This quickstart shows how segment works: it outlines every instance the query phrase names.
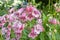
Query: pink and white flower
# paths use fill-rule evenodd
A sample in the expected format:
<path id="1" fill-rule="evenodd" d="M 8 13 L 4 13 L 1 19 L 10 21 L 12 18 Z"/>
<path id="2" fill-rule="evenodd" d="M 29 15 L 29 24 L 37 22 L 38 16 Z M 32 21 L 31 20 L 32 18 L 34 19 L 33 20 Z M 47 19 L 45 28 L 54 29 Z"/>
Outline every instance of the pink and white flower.
<path id="1" fill-rule="evenodd" d="M 37 18 L 42 15 L 40 14 L 42 13 L 38 12 L 40 11 L 35 8 L 33 8 L 33 12 L 32 15 Z"/>
<path id="2" fill-rule="evenodd" d="M 6 18 L 4 16 L 0 16 L 0 27 L 3 27 L 6 22 Z"/>
<path id="3" fill-rule="evenodd" d="M 12 26 L 16 36 L 16 39 L 19 40 L 21 36 L 23 29 L 24 31 L 24 26 L 26 26 L 19 21 L 15 21 L 13 24 L 13 26 Z"/>
<path id="4" fill-rule="evenodd" d="M 10 22 L 12 22 L 16 20 L 16 18 L 14 14 L 11 14 L 7 15 L 7 20 Z"/>
<path id="5" fill-rule="evenodd" d="M 38 35 L 34 32 L 34 28 L 32 28 L 32 29 L 28 36 L 29 37 L 33 39 Z"/>
<path id="6" fill-rule="evenodd" d="M 20 21 L 16 21 L 12 24 L 14 25 L 12 26 L 16 34 L 17 33 L 22 33 L 22 32 L 24 28 L 24 23 L 23 25 Z"/>
<path id="7" fill-rule="evenodd" d="M 25 8 L 21 8 L 16 12 L 20 14 L 24 12 Z"/>
<path id="8" fill-rule="evenodd" d="M 7 30 L 6 34 L 5 38 L 6 36 L 6 40 L 10 40 L 10 30 Z"/>
<path id="9" fill-rule="evenodd" d="M 27 16 L 27 20 L 29 20 L 30 21 L 34 19 L 34 18 L 32 14 L 28 14 Z"/>
<path id="10" fill-rule="evenodd" d="M 37 19 L 37 23 L 41 25 L 42 25 L 42 19 Z"/>
<path id="11" fill-rule="evenodd" d="M 36 34 L 40 34 L 39 33 L 44 31 L 44 29 L 42 25 L 38 24 L 34 26 L 34 31 Z"/>
<path id="12" fill-rule="evenodd" d="M 22 13 L 19 17 L 20 20 L 25 22 L 26 20 L 27 22 L 27 17 L 26 13 Z"/>
<path id="13" fill-rule="evenodd" d="M 43 26 L 39 24 L 38 24 L 34 26 L 28 36 L 34 39 L 36 37 L 37 37 L 38 34 L 41 34 L 39 33 L 44 31 L 44 30 Z"/>
<path id="14" fill-rule="evenodd" d="M 13 8 L 12 7 L 9 11 L 9 13 L 11 13 L 15 12 L 15 9 Z"/>
<path id="15" fill-rule="evenodd" d="M 26 8 L 27 13 L 28 12 L 32 12 L 33 10 L 33 9 L 32 5 L 28 6 Z"/>
<path id="16" fill-rule="evenodd" d="M 7 31 L 6 27 L 2 27 L 2 31 L 1 29 L 2 35 L 6 35 L 5 34 Z"/>

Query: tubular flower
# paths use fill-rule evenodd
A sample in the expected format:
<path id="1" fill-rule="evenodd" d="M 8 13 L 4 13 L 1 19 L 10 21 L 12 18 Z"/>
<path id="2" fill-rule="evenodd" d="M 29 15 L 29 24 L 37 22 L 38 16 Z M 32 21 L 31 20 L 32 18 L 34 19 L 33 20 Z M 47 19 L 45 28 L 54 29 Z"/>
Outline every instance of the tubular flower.
<path id="1" fill-rule="evenodd" d="M 20 17 L 19 15 L 19 19 L 22 21 L 27 21 L 27 18 L 26 13 L 23 13 L 23 15 L 22 13 Z"/>
<path id="2" fill-rule="evenodd" d="M 6 36 L 6 40 L 10 40 L 10 30 L 7 30 L 6 34 L 5 38 Z"/>
<path id="3" fill-rule="evenodd" d="M 28 20 L 30 21 L 34 19 L 33 15 L 32 14 L 28 14 L 27 19 Z"/>
<path id="4" fill-rule="evenodd" d="M 1 28 L 2 35 L 5 35 L 5 40 L 19 40 L 22 35 L 22 31 L 23 31 L 26 25 L 24 24 L 27 24 L 27 21 L 33 21 L 31 20 L 36 19 L 36 22 L 31 31 L 28 35 L 28 37 L 30 37 L 34 39 L 36 36 L 37 38 L 37 36 L 40 32 L 44 31 L 44 29 L 42 25 L 42 21 L 40 17 L 41 15 L 42 14 L 38 11 L 40 10 L 38 10 L 34 7 L 31 5 L 29 6 L 24 7 L 26 8 L 21 8 L 17 10 L 16 10 L 13 8 L 12 7 L 9 11 L 9 14 L 8 14 L 1 16 L 0 17 L 0 26 L 2 29 Z M 13 30 L 16 36 L 15 38 L 11 39 L 10 37 L 11 33 L 11 28 Z M 8 21 L 8 23 L 5 28 L 5 25 Z M 39 18 L 40 18 L 40 19 L 39 20 Z"/>
<path id="5" fill-rule="evenodd" d="M 52 24 L 60 24 L 59 21 L 54 18 L 50 18 L 52 19 L 49 19 L 49 22 Z"/>
<path id="6" fill-rule="evenodd" d="M 13 8 L 12 7 L 9 11 L 9 13 L 11 13 L 15 12 L 15 9 Z"/>
<path id="7" fill-rule="evenodd" d="M 37 19 L 37 23 L 41 25 L 42 25 L 42 19 Z"/>
<path id="8" fill-rule="evenodd" d="M 34 26 L 28 36 L 34 39 L 39 33 L 44 31 L 44 28 L 41 26 L 43 25 L 37 24 L 35 25 Z"/>
<path id="9" fill-rule="evenodd" d="M 19 14 L 23 13 L 23 12 L 25 9 L 26 8 L 21 8 L 17 11 Z"/>
<path id="10" fill-rule="evenodd" d="M 37 35 L 34 31 L 34 29 L 33 27 L 31 31 L 28 36 L 29 37 L 30 37 L 34 39 Z"/>
<path id="11" fill-rule="evenodd" d="M 14 14 L 11 14 L 7 15 L 7 20 L 10 22 L 12 22 L 16 20 L 16 18 Z"/>
<path id="12" fill-rule="evenodd" d="M 21 36 L 22 31 L 24 28 L 24 24 L 20 23 L 22 22 L 17 21 L 15 23 L 14 21 L 13 28 L 13 29 L 16 35 L 16 39 L 19 40 Z"/>
<path id="13" fill-rule="evenodd" d="M 32 5 L 28 6 L 26 8 L 27 13 L 28 12 L 32 12 L 33 10 L 33 9 Z"/>
<path id="14" fill-rule="evenodd" d="M 2 31 L 1 29 L 2 35 L 6 35 L 5 34 L 7 31 L 6 27 L 2 27 Z"/>
<path id="15" fill-rule="evenodd" d="M 4 27 L 3 26 L 6 22 L 6 18 L 3 16 L 1 16 L 0 19 L 0 27 Z"/>
<path id="16" fill-rule="evenodd" d="M 32 15 L 37 18 L 42 15 L 40 14 L 42 13 L 38 12 L 40 11 L 35 8 L 33 8 L 33 12 Z"/>
<path id="17" fill-rule="evenodd" d="M 16 21 L 12 24 L 14 25 L 12 26 L 16 34 L 17 33 L 22 33 L 22 31 L 24 28 L 24 24 L 20 23 L 22 22 Z"/>

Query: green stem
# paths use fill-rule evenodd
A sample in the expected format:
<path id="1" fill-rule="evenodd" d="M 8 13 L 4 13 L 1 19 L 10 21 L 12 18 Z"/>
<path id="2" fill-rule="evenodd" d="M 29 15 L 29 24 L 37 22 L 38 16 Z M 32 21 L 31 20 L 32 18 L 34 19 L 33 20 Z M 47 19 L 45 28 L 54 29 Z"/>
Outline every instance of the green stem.
<path id="1" fill-rule="evenodd" d="M 50 0 L 49 1 L 49 11 L 50 9 Z"/>
<path id="2" fill-rule="evenodd" d="M 32 0 L 32 4 L 34 5 L 35 4 L 35 0 Z"/>
<path id="3" fill-rule="evenodd" d="M 55 33 L 53 31 L 52 33 L 52 40 L 56 40 L 55 37 Z"/>

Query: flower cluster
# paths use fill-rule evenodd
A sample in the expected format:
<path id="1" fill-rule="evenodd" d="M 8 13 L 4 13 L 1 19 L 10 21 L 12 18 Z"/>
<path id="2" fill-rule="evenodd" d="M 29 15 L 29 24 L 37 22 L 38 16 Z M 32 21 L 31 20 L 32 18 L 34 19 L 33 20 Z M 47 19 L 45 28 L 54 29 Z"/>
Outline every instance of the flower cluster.
<path id="1" fill-rule="evenodd" d="M 42 25 L 42 20 L 41 19 L 37 19 L 37 24 L 35 25 L 34 26 L 31 30 L 31 31 L 28 36 L 34 39 L 39 33 L 40 35 L 40 32 L 44 31 L 44 29 Z"/>
<path id="2" fill-rule="evenodd" d="M 30 20 L 36 19 L 36 23 L 37 22 L 31 30 L 31 31 L 28 35 L 28 37 L 30 37 L 34 39 L 40 32 L 44 31 L 44 29 L 42 25 L 41 13 L 38 11 L 40 10 L 38 10 L 34 7 L 32 5 L 28 6 L 24 7 L 26 8 L 21 8 L 16 11 L 14 8 L 12 8 L 9 10 L 9 14 L 8 14 L 1 16 L 0 17 L 0 27 L 2 28 L 1 33 L 2 31 L 2 35 L 5 35 L 6 40 L 10 40 L 11 30 L 12 28 L 16 36 L 15 38 L 12 38 L 12 40 L 19 40 L 21 36 L 23 29 L 24 31 L 25 23 L 28 21 L 32 21 Z M 5 25 L 8 21 L 8 24 L 5 28 Z"/>

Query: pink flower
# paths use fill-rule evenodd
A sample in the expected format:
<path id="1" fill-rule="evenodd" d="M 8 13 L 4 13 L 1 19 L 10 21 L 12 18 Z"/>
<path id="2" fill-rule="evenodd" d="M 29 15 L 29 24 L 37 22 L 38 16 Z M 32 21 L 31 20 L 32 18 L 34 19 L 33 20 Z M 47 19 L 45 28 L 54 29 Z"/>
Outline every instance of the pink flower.
<path id="1" fill-rule="evenodd" d="M 3 27 L 5 23 L 0 23 L 0 27 Z"/>
<path id="2" fill-rule="evenodd" d="M 37 11 L 37 9 L 33 7 L 33 11 L 32 15 L 37 18 L 40 16 L 41 16 L 41 11 L 40 13 L 38 9 Z"/>
<path id="3" fill-rule="evenodd" d="M 27 20 L 29 20 L 30 21 L 34 19 L 34 18 L 32 14 L 28 14 L 27 16 Z"/>
<path id="4" fill-rule="evenodd" d="M 37 23 L 41 25 L 42 25 L 42 19 L 37 19 Z"/>
<path id="5" fill-rule="evenodd" d="M 39 33 L 44 31 L 44 29 L 42 25 L 38 24 L 34 26 L 34 31 L 36 34 L 40 34 Z"/>
<path id="6" fill-rule="evenodd" d="M 22 33 L 23 29 L 24 29 L 24 25 L 22 24 L 19 25 L 18 23 L 18 27 L 17 27 L 15 32 L 18 33 Z"/>
<path id="7" fill-rule="evenodd" d="M 5 22 L 6 22 L 6 18 L 4 16 L 0 16 L 0 27 L 4 26 Z"/>
<path id="8" fill-rule="evenodd" d="M 22 22 L 23 20 L 26 21 L 26 19 L 30 21 L 35 18 L 39 18 L 40 15 L 41 17 L 41 13 L 38 11 L 40 10 L 38 10 L 31 5 L 29 6 L 28 6 L 25 8 L 21 8 L 17 11 L 16 15 L 19 17 L 18 20 L 20 17 L 20 21 L 22 18 Z"/>
<path id="9" fill-rule="evenodd" d="M 17 12 L 16 11 L 14 15 L 17 17 L 21 16 L 19 15 L 21 14 Z"/>
<path id="10" fill-rule="evenodd" d="M 33 9 L 32 5 L 28 6 L 26 8 L 27 13 L 28 12 L 32 12 L 33 10 Z"/>
<path id="11" fill-rule="evenodd" d="M 38 35 L 35 33 L 33 27 L 31 31 L 28 36 L 29 37 L 31 37 L 33 39 Z"/>
<path id="12" fill-rule="evenodd" d="M 20 8 L 17 12 L 20 14 L 23 12 L 24 12 L 25 8 Z"/>
<path id="13" fill-rule="evenodd" d="M 12 7 L 9 11 L 9 13 L 11 13 L 15 12 L 15 9 L 13 8 Z"/>
<path id="14" fill-rule="evenodd" d="M 0 20 L 3 24 L 4 22 L 5 24 L 6 20 L 5 16 L 2 16 Z"/>
<path id="15" fill-rule="evenodd" d="M 2 27 L 2 31 L 1 29 L 2 35 L 6 35 L 5 34 L 7 31 L 6 27 Z"/>
<path id="16" fill-rule="evenodd" d="M 24 24 L 23 24 L 19 21 L 15 21 L 13 24 L 13 28 L 16 34 L 17 33 L 22 33 L 22 32 L 24 28 Z"/>
<path id="17" fill-rule="evenodd" d="M 39 11 L 40 10 L 38 10 L 34 7 L 31 5 L 29 6 L 28 7 L 27 5 L 26 10 L 28 14 L 30 13 L 35 17 L 37 18 L 42 15 L 41 14 Z"/>
<path id="18" fill-rule="evenodd" d="M 11 40 L 16 40 L 16 38 L 12 38 Z"/>
<path id="19" fill-rule="evenodd" d="M 49 22 L 52 24 L 59 24 L 59 21 L 54 18 L 50 18 L 52 19 L 49 19 Z"/>
<path id="20" fill-rule="evenodd" d="M 34 39 L 39 33 L 44 31 L 44 27 L 43 29 L 42 25 L 38 24 L 34 26 L 34 29 L 33 27 L 31 31 L 28 36 L 29 37 L 30 37 Z"/>
<path id="21" fill-rule="evenodd" d="M 16 39 L 19 40 L 21 36 L 21 33 L 15 33 L 16 35 Z"/>
<path id="22" fill-rule="evenodd" d="M 7 15 L 7 18 L 9 22 L 12 22 L 16 20 L 16 18 L 14 14 L 11 14 Z"/>
<path id="23" fill-rule="evenodd" d="M 25 12 L 23 13 L 19 16 L 19 18 L 20 20 L 25 22 L 26 20 L 27 22 L 27 17 L 26 19 L 27 16 Z"/>
<path id="24" fill-rule="evenodd" d="M 6 35 L 6 37 L 9 37 L 10 35 L 10 30 L 7 30 Z"/>
<path id="25" fill-rule="evenodd" d="M 12 27 L 16 35 L 16 39 L 19 40 L 21 36 L 21 34 L 24 29 L 24 26 L 26 26 L 19 21 L 16 21 L 14 22 Z"/>
<path id="26" fill-rule="evenodd" d="M 8 29 L 5 37 L 6 37 L 6 40 L 10 40 L 10 31 Z"/>

